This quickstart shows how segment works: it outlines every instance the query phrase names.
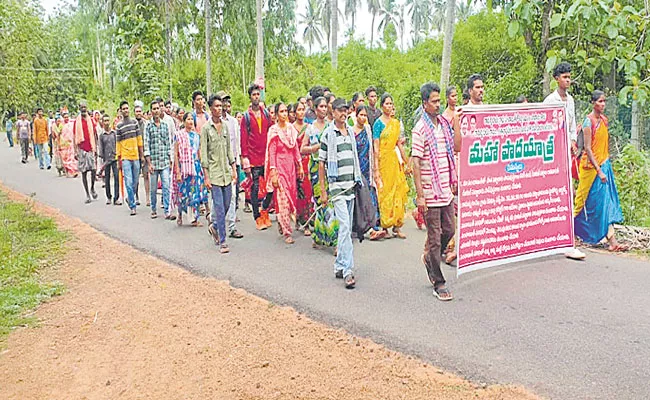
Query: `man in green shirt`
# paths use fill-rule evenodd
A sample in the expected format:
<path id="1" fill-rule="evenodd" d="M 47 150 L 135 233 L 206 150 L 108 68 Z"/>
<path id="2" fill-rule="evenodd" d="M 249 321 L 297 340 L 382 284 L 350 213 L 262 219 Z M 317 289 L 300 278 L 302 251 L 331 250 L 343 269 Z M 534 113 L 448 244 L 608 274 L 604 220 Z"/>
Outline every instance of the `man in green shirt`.
<path id="1" fill-rule="evenodd" d="M 222 98 L 214 94 L 208 101 L 211 117 L 209 121 L 202 126 L 200 142 L 201 162 L 205 177 L 205 185 L 210 190 L 213 204 L 212 213 L 212 220 L 208 230 L 222 254 L 228 253 L 229 249 L 226 243 L 226 215 L 231 202 L 232 190 L 232 183 L 237 180 L 236 165 L 234 155 L 227 126 L 222 121 Z"/>

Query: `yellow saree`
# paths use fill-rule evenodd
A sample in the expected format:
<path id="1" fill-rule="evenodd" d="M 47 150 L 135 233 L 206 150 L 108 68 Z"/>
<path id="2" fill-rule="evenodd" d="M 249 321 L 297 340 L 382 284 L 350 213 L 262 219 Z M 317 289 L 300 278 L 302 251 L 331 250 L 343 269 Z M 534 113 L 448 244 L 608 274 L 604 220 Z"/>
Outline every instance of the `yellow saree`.
<path id="1" fill-rule="evenodd" d="M 383 228 L 400 227 L 404 224 L 405 208 L 409 189 L 407 184 L 403 165 L 399 161 L 396 151 L 397 143 L 400 137 L 400 124 L 397 119 L 391 118 L 386 126 L 379 118 L 375 123 L 373 130 L 375 139 L 379 138 L 379 172 L 383 185 L 382 187 L 378 188 L 378 197 L 380 217 L 380 223 Z"/>

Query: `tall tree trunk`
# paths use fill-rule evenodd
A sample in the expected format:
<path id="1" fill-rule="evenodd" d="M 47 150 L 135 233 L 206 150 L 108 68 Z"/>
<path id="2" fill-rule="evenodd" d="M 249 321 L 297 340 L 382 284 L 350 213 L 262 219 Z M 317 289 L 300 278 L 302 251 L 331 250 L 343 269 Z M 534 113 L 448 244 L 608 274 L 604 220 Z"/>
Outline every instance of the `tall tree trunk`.
<path id="1" fill-rule="evenodd" d="M 486 2 L 486 6 L 488 13 L 492 13 L 493 9 L 493 0 L 487 0 Z"/>
<path id="2" fill-rule="evenodd" d="M 104 84 L 103 85 L 104 79 L 103 72 L 104 72 L 103 68 L 103 64 L 101 56 L 101 46 L 99 34 L 99 30 L 95 28 L 96 35 L 96 39 L 98 55 L 98 63 L 97 67 L 98 73 L 98 81 L 101 87 L 103 88 Z"/>
<path id="3" fill-rule="evenodd" d="M 639 106 L 638 101 L 632 100 L 631 121 L 631 137 L 630 142 L 637 150 L 641 150 L 641 137 L 640 133 L 641 129 L 641 111 Z"/>
<path id="4" fill-rule="evenodd" d="M 261 79 L 261 81 L 264 81 L 264 46 L 263 37 L 262 14 L 262 0 L 256 0 L 256 20 L 257 36 L 256 59 L 256 65 L 255 69 L 256 79 Z"/>
<path id="5" fill-rule="evenodd" d="M 338 46 L 337 42 L 338 30 L 338 0 L 331 0 L 331 61 L 332 67 L 335 71 L 337 69 L 338 61 Z"/>
<path id="6" fill-rule="evenodd" d="M 545 69 L 546 61 L 546 55 L 549 49 L 550 43 L 550 19 L 554 6 L 555 0 L 546 0 L 544 4 L 542 15 L 542 19 L 541 46 L 541 51 L 540 55 L 542 59 L 540 64 L 543 69 L 543 96 L 546 97 L 550 92 L 550 73 Z"/>
<path id="7" fill-rule="evenodd" d="M 171 50 L 171 34 L 169 18 L 170 18 L 169 0 L 165 0 L 165 20 L 166 42 L 166 64 L 169 82 L 169 100 L 171 101 L 173 96 L 172 91 L 172 78 L 173 74 L 171 68 L 171 57 L 172 59 Z"/>
<path id="8" fill-rule="evenodd" d="M 444 40 L 442 57 L 441 76 L 440 81 L 443 92 L 445 91 L 449 82 L 453 36 L 454 32 L 455 10 L 456 5 L 454 0 L 447 0 L 446 8 Z"/>
<path id="9" fill-rule="evenodd" d="M 371 31 L 370 47 L 371 49 L 373 48 L 374 38 L 374 29 L 375 25 L 374 25 L 376 13 L 375 11 L 372 12 Z"/>
<path id="10" fill-rule="evenodd" d="M 206 91 L 205 96 L 209 97 L 212 91 L 211 68 L 211 12 L 210 0 L 204 0 L 205 22 L 205 36 L 206 70 Z"/>

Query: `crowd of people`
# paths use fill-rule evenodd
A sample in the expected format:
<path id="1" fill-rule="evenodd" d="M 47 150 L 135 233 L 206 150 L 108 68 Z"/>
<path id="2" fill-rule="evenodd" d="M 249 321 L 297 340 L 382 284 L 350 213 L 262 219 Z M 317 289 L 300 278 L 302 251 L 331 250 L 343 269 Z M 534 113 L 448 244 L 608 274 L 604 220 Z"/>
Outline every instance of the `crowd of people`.
<path id="1" fill-rule="evenodd" d="M 142 175 L 146 202 L 152 219 L 158 217 L 159 189 L 164 219 L 201 227 L 204 215 L 212 238 L 220 253 L 229 253 L 227 239 L 243 239 L 237 227 L 240 196 L 244 194 L 244 212 L 252 213 L 257 230 L 272 228 L 274 214 L 278 231 L 288 245 L 295 243 L 294 230 L 311 239 L 314 247 L 334 249 L 334 274 L 349 288 L 355 288 L 353 237 L 363 240 L 407 239 L 402 229 L 405 222 L 409 189 L 407 178 L 412 175 L 416 194 L 414 217 L 419 228 L 427 230 L 427 238 L 421 258 L 436 297 L 444 302 L 453 298 L 441 270 L 441 261 L 452 263 L 456 256 L 455 219 L 458 188 L 457 161 L 462 139 L 460 124 L 463 105 L 483 105 L 484 79 L 477 74 L 470 76 L 459 103 L 459 93 L 453 86 L 445 91 L 446 109 L 441 108 L 441 89 L 436 83 L 425 83 L 420 89 L 421 103 L 411 135 L 410 156 L 407 152 L 404 125 L 396 118 L 393 97 L 372 87 L 354 94 L 349 102 L 335 95 L 326 87 L 315 86 L 295 103 L 263 104 L 261 87 L 253 83 L 248 89 L 250 104 L 246 111 L 233 115 L 230 95 L 222 91 L 208 97 L 198 89 L 192 95 L 192 110 L 188 111 L 158 97 L 147 106 L 139 101 L 122 101 L 114 117 L 102 111 L 89 112 L 86 102 L 80 102 L 77 116 L 71 119 L 66 107 L 45 119 L 43 108 L 38 108 L 30 121 L 22 111 L 15 122 L 7 120 L 7 135 L 10 146 L 14 145 L 14 129 L 21 148 L 21 162 L 26 163 L 33 154 L 41 169 L 50 169 L 52 158 L 59 175 L 76 177 L 81 174 L 86 204 L 98 198 L 94 183 L 103 178 L 107 205 L 127 204 L 130 215 L 136 215 L 140 201 L 139 182 Z M 579 158 L 579 183 L 574 211 L 577 235 L 590 245 L 608 238 L 611 252 L 624 250 L 613 234 L 612 224 L 622 219 L 608 153 L 607 118 L 603 115 L 605 98 L 603 92 L 593 92 L 593 111 L 578 127 L 573 100 L 568 91 L 571 83 L 571 66 L 562 62 L 553 72 L 559 88 L 544 101 L 563 102 L 567 106 L 566 120 L 574 156 Z M 565 256 L 583 260 L 586 255 L 576 248 Z M 579 131 L 584 132 L 584 152 L 580 151 Z"/>

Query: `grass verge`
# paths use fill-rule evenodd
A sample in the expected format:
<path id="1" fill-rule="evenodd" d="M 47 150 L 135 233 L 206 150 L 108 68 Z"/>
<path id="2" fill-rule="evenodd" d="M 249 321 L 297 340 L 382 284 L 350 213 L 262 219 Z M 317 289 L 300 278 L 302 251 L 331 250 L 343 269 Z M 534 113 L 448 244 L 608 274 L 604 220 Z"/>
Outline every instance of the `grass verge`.
<path id="1" fill-rule="evenodd" d="M 16 327 L 35 323 L 35 318 L 25 314 L 46 299 L 62 293 L 63 288 L 61 284 L 54 282 L 45 282 L 40 273 L 42 269 L 60 260 L 63 253 L 63 244 L 67 237 L 65 233 L 58 230 L 53 220 L 39 215 L 33 211 L 31 202 L 20 203 L 9 200 L 6 194 L 0 191 L 0 348 L 10 331 Z"/>

